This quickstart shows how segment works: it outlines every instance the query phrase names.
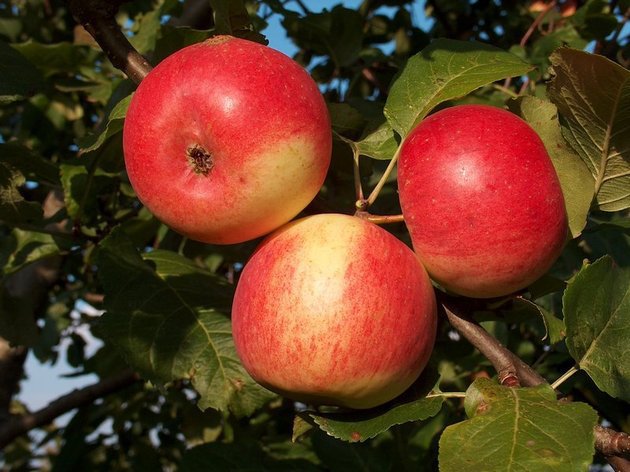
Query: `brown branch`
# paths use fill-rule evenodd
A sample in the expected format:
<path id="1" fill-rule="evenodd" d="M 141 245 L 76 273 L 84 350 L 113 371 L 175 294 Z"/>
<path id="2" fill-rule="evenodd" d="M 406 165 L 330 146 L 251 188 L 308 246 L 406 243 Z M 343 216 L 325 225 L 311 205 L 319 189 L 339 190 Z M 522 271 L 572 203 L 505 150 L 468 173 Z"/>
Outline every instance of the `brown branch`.
<path id="1" fill-rule="evenodd" d="M 460 300 L 440 294 L 440 299 L 443 310 L 451 325 L 489 360 L 497 371 L 499 381 L 502 385 L 513 386 L 535 386 L 548 382 L 538 374 L 533 369 L 505 347 L 482 327 L 468 316 Z M 472 299 L 464 299 L 472 302 Z"/>
<path id="2" fill-rule="evenodd" d="M 606 459 L 609 463 L 615 472 L 630 472 L 630 460 L 617 456 L 606 456 Z"/>
<path id="3" fill-rule="evenodd" d="M 600 426 L 595 426 L 595 442 L 597 450 L 607 457 L 613 455 L 625 457 L 626 459 L 630 459 L 630 436 L 626 433 L 614 431 L 614 430 Z"/>
<path id="4" fill-rule="evenodd" d="M 121 30 L 115 18 L 119 5 L 125 1 L 119 0 L 114 1 L 96 0 L 67 0 L 68 7 L 75 18 L 94 38 L 115 67 L 121 70 L 135 83 L 139 83 L 148 73 L 152 68 L 148 62 L 129 42 Z"/>
<path id="5" fill-rule="evenodd" d="M 11 417 L 10 419 L 0 425 L 0 450 L 18 437 L 35 428 L 49 424 L 56 418 L 74 409 L 87 405 L 100 398 L 125 388 L 138 381 L 138 376 L 133 372 L 127 370 L 83 388 L 75 390 L 55 400 L 45 407 L 33 413 Z"/>

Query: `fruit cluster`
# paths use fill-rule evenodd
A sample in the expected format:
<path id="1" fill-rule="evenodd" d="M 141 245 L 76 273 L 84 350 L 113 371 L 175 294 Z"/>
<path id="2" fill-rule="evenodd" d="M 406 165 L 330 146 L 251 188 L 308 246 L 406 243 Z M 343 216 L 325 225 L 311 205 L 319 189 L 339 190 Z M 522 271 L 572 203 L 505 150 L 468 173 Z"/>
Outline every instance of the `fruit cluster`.
<path id="1" fill-rule="evenodd" d="M 140 200 L 164 223 L 189 238 L 209 243 L 226 244 L 245 241 L 270 233 L 247 262 L 236 289 L 232 313 L 234 343 L 245 368 L 262 385 L 298 401 L 365 409 L 390 401 L 409 387 L 426 367 L 436 336 L 437 304 L 429 276 L 446 291 L 470 297 L 498 297 L 521 290 L 545 273 L 561 251 L 567 234 L 566 212 L 558 179 L 541 139 L 524 121 L 509 112 L 486 106 L 457 106 L 434 113 L 418 125 L 401 144 L 398 180 L 402 210 L 416 253 L 385 230 L 361 218 L 337 214 L 321 214 L 289 222 L 314 198 L 323 184 L 331 158 L 331 126 L 325 102 L 311 77 L 288 57 L 264 46 L 225 35 L 183 49 L 164 60 L 141 83 L 130 104 L 124 127 L 124 156 L 129 178 Z"/>

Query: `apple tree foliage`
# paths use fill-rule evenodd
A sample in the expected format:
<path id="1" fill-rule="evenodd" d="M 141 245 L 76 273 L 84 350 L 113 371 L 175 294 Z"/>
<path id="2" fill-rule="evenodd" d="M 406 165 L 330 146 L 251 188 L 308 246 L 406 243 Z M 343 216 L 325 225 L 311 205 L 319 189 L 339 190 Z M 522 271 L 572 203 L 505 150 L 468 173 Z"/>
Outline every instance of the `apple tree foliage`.
<path id="1" fill-rule="evenodd" d="M 116 68 L 61 0 L 0 1 L 0 378 L 0 462 L 10 469 L 97 470 L 438 470 L 476 470 L 579 471 L 607 463 L 601 448 L 596 449 L 597 425 L 630 432 L 630 80 L 629 1 L 494 1 L 428 0 L 424 5 L 425 21 L 420 22 L 418 3 L 404 0 L 344 1 L 321 12 L 314 1 L 122 1 L 115 19 L 134 47 L 154 65 L 176 50 L 221 32 L 264 42 L 267 24 L 277 21 L 297 48 L 295 59 L 309 70 L 327 100 L 335 134 L 333 161 L 325 185 L 306 213 L 355 211 L 355 161 L 360 162 L 358 177 L 364 189 L 374 189 L 407 133 L 433 110 L 459 103 L 481 103 L 505 107 L 524 118 L 540 134 L 556 167 L 566 199 L 571 235 L 563 253 L 550 272 L 524 292 L 498 300 L 461 302 L 472 319 L 548 381 L 536 386 L 501 385 L 493 365 L 442 317 L 430 366 L 405 394 L 385 405 L 366 411 L 342 411 L 296 404 L 259 387 L 243 369 L 235 353 L 230 331 L 230 308 L 235 281 L 257 242 L 215 247 L 186 240 L 160 223 L 138 202 L 125 174 L 120 137 L 126 110 L 135 85 Z M 17 434 L 10 429 L 29 413 L 18 392 L 26 351 L 44 366 L 67 362 L 74 376 L 95 375 L 103 381 L 126 374 L 128 381 L 77 404 L 66 422 L 53 421 L 63 410 Z M 368 211 L 380 215 L 400 214 L 394 173 Z M 408 244 L 410 239 L 402 222 L 385 227 Z M 100 341 L 98 350 L 88 349 L 86 331 Z M 94 317 L 81 307 L 87 303 L 104 313 Z"/>

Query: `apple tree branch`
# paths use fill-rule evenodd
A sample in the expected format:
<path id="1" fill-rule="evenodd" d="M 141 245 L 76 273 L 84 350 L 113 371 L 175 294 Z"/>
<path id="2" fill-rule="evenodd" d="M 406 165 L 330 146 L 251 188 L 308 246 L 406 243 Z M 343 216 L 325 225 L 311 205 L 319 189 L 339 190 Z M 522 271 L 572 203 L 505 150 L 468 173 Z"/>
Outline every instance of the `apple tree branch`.
<path id="1" fill-rule="evenodd" d="M 127 370 L 83 388 L 75 390 L 58 398 L 45 407 L 35 412 L 11 417 L 0 425 L 0 450 L 20 436 L 35 428 L 49 424 L 56 418 L 76 408 L 87 405 L 98 399 L 128 387 L 138 381 L 139 377 L 133 372 Z"/>
<path id="2" fill-rule="evenodd" d="M 129 42 L 121 30 L 115 17 L 119 7 L 125 0 L 106 1 L 102 0 L 67 0 L 68 7 L 75 18 L 94 38 L 115 67 L 124 72 L 131 80 L 137 84 L 145 77 L 152 68 L 148 62 Z"/>

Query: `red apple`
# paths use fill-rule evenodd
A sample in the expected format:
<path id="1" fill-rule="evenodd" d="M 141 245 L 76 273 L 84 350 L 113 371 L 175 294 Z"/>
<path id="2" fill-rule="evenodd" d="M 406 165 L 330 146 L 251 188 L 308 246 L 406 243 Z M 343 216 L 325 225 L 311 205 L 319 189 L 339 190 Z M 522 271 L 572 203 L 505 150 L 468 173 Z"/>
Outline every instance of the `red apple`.
<path id="1" fill-rule="evenodd" d="M 319 191 L 329 166 L 332 141 L 329 115 L 318 87 L 305 70 L 285 55 L 256 43 L 227 36 L 218 36 L 180 50 L 164 60 L 142 81 L 132 99 L 125 121 L 123 139 L 125 162 L 130 181 L 139 198 L 156 217 L 176 231 L 192 239 L 221 244 L 242 242 L 268 233 L 290 220 L 306 206 Z"/>
<path id="2" fill-rule="evenodd" d="M 425 366 L 432 350 L 436 333 L 436 300 L 428 276 L 410 248 L 381 228 L 361 218 L 336 214 L 323 214 L 300 219 L 281 228 L 264 240 L 246 265 L 237 286 L 232 312 L 233 334 L 237 352 L 246 370 L 262 385 L 289 398 L 307 403 L 335 405 L 353 408 L 371 408 L 396 397 L 415 381 Z"/>
<path id="3" fill-rule="evenodd" d="M 544 274 L 561 253 L 567 234 L 567 218 L 561 187 L 550 158 L 540 138 L 528 124 L 514 114 L 498 108 L 476 105 L 463 105 L 442 110 L 426 118 L 409 135 L 401 147 L 398 175 L 401 208 L 417 254 L 432 278 L 452 292 L 478 298 L 503 296 L 524 288 Z"/>

